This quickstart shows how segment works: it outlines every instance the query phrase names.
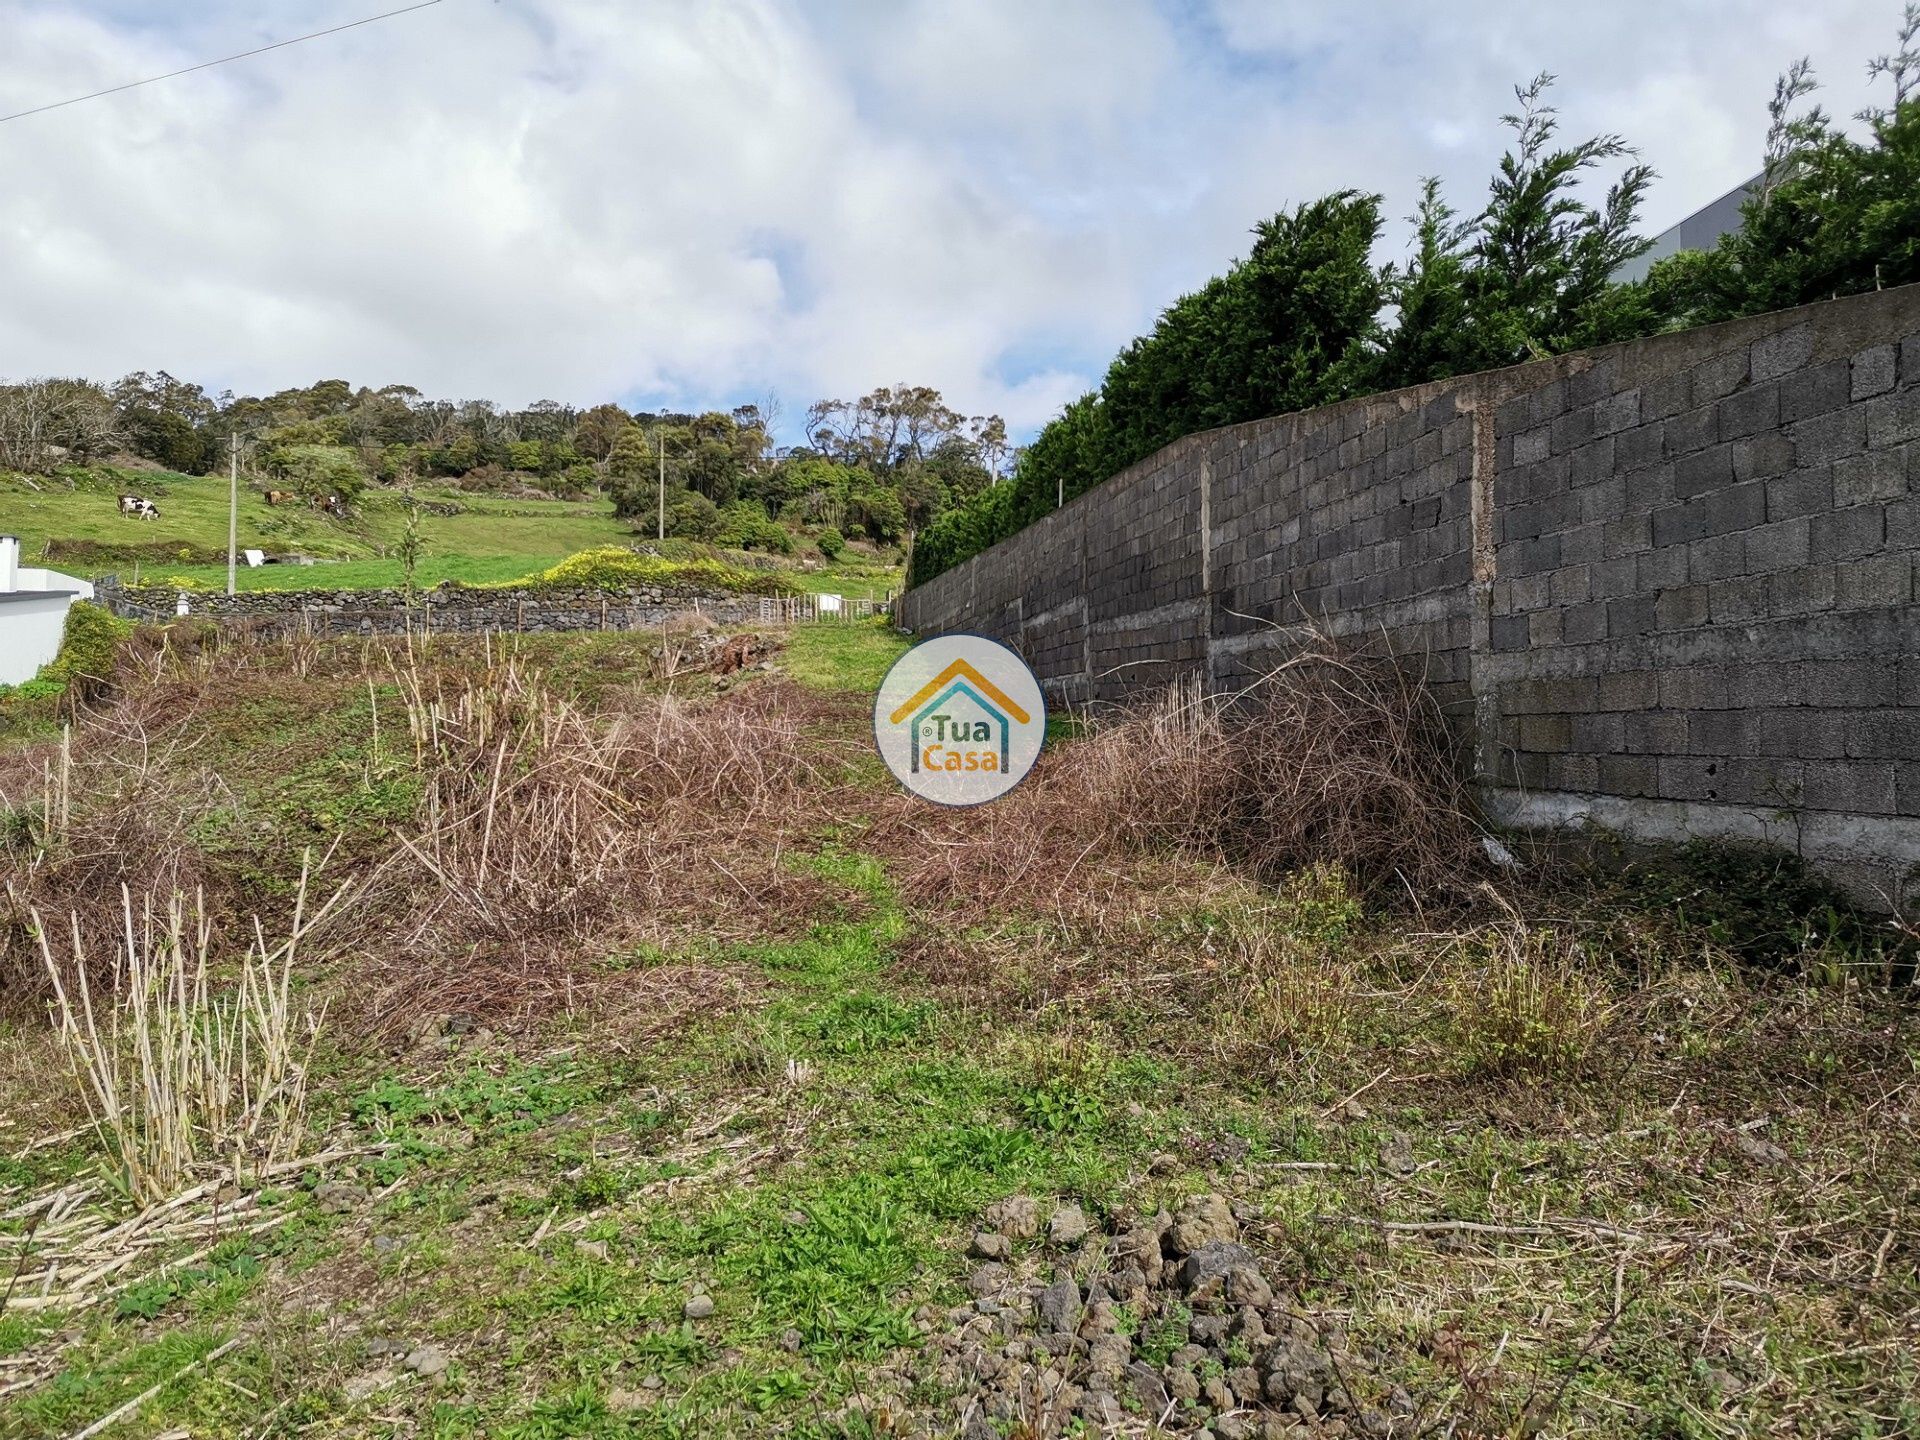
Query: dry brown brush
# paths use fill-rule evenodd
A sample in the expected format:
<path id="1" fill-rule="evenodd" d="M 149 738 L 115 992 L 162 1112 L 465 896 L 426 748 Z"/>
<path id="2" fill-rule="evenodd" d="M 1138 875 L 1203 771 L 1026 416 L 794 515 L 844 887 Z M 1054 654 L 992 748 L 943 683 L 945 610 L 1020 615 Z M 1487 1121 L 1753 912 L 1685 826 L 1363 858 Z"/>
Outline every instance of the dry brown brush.
<path id="1" fill-rule="evenodd" d="M 1241 692 L 1209 695 L 1190 685 L 1174 687 L 1114 723 L 1099 727 L 1079 751 L 1074 773 L 1082 803 L 1096 810 L 1127 841 L 1222 860 L 1266 883 L 1318 863 L 1342 866 L 1364 893 L 1402 892 L 1424 905 L 1437 897 L 1457 897 L 1480 869 L 1481 857 L 1470 798 L 1442 711 L 1422 679 L 1385 652 L 1347 648 L 1312 632 L 1299 652 Z"/>
<path id="2" fill-rule="evenodd" d="M 910 899 L 976 910 L 1004 908 L 1094 926 L 1135 912 L 1155 895 L 1196 885 L 1195 862 L 1270 886 L 1313 866 L 1337 866 L 1366 897 L 1392 905 L 1411 897 L 1421 909 L 1467 901 L 1486 865 L 1466 784 L 1457 769 L 1453 739 L 1431 691 L 1390 656 L 1345 648 L 1316 632 L 1296 655 L 1238 694 L 1207 695 L 1191 684 L 1175 685 L 1131 707 L 1090 718 L 1086 736 L 1048 752 L 1024 785 L 990 807 L 940 815 L 904 798 L 889 807 L 874 840 L 897 864 Z"/>
<path id="3" fill-rule="evenodd" d="M 785 684 L 754 685 L 705 705 L 629 691 L 591 713 L 548 687 L 536 673 L 511 661 L 457 689 L 441 691 L 416 678 L 407 695 L 408 728 L 424 783 L 419 825 L 401 836 L 369 885 L 367 925 L 390 936 L 369 950 L 373 1000 L 367 1023 L 387 1033 L 425 1014 L 457 1010 L 505 1020 L 524 1018 L 590 997 L 607 956 L 642 945 L 667 950 L 696 935 L 705 947 L 762 933 L 796 910 L 792 892 L 807 885 L 778 864 L 782 848 L 831 816 L 825 769 L 805 724 L 805 694 Z"/>
<path id="4" fill-rule="evenodd" d="M 0 753 L 0 1013 L 47 999 L 48 978 L 36 949 L 31 912 L 76 919 L 95 982 L 104 981 L 106 961 L 118 942 L 120 894 L 150 895 L 201 894 L 210 912 L 223 919 L 233 912 L 233 890 L 192 837 L 192 819 L 220 800 L 218 780 L 192 764 L 194 738 L 188 729 L 141 703 L 85 711 L 57 740 Z"/>

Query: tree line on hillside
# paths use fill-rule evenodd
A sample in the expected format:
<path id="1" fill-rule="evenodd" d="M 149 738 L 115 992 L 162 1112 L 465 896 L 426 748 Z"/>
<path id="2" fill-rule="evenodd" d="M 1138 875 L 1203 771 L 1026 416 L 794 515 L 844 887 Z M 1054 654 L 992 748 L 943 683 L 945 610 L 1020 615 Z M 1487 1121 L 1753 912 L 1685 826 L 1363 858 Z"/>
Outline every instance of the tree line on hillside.
<path id="1" fill-rule="evenodd" d="M 639 521 L 655 519 L 664 454 L 669 535 L 787 554 L 804 534 L 831 556 L 850 537 L 890 546 L 986 489 L 1003 475 L 1013 455 L 1000 417 L 960 415 L 932 388 L 897 384 L 850 401 L 822 399 L 806 413 L 809 444 L 780 448 L 771 440 L 777 417 L 758 404 L 702 413 L 635 413 L 611 402 L 582 409 L 546 400 L 515 411 L 483 400 L 457 402 L 429 399 L 412 386 L 357 387 L 336 378 L 263 396 L 215 395 L 166 373 L 138 372 L 105 386 L 85 379 L 45 379 L 0 386 L 0 467 L 36 474 L 131 454 L 183 474 L 208 474 L 227 465 L 230 437 L 238 435 L 248 476 L 264 487 L 351 504 L 370 483 L 405 487 L 429 479 L 477 490 L 528 491 L 561 498 L 608 494 L 619 515 Z"/>
<path id="2" fill-rule="evenodd" d="M 1061 504 L 1185 434 L 1543 356 L 1920 280 L 1920 3 L 1906 7 L 1895 52 L 1869 62 L 1869 76 L 1892 83 L 1891 104 L 1861 112 L 1866 137 L 1854 140 L 1807 100 L 1816 87 L 1806 60 L 1783 76 L 1772 99 L 1760 183 L 1745 205 L 1743 226 L 1710 249 L 1662 258 L 1641 281 L 1617 282 L 1615 272 L 1650 248 L 1635 226 L 1654 172 L 1615 134 L 1562 143 L 1546 74 L 1517 89 L 1518 108 L 1501 119 L 1512 135 L 1481 210 L 1462 217 L 1429 178 L 1418 197 L 1411 254 L 1404 264 L 1374 265 L 1371 256 L 1382 228 L 1382 196 L 1345 190 L 1282 212 L 1256 226 L 1249 256 L 1163 312 L 1153 330 L 1119 352 L 1098 388 L 1070 403 L 1019 456 L 1011 479 L 936 517 L 914 543 L 911 580 L 924 581 L 1042 517 Z M 1576 193 L 1592 170 L 1619 166 L 1598 206 Z"/>

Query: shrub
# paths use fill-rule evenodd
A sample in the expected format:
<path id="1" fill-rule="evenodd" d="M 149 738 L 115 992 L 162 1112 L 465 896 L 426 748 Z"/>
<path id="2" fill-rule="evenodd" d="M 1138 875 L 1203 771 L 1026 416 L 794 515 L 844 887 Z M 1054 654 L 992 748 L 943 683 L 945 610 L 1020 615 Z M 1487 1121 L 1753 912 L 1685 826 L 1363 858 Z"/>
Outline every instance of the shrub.
<path id="1" fill-rule="evenodd" d="M 670 494 L 667 513 L 667 527 L 669 536 L 698 541 L 714 541 L 720 530 L 720 511 L 710 498 L 693 491 L 683 489 Z"/>
<path id="2" fill-rule="evenodd" d="M 835 561 L 843 553 L 846 542 L 840 531 L 836 528 L 828 527 L 820 532 L 815 538 L 815 543 L 821 554 L 829 561 Z"/>
<path id="3" fill-rule="evenodd" d="M 69 607 L 61 647 L 55 659 L 42 669 L 38 680 L 83 690 L 102 686 L 115 668 L 121 643 L 131 631 L 131 625 L 97 604 L 77 600 Z"/>
<path id="4" fill-rule="evenodd" d="M 756 501 L 733 501 L 719 510 L 712 537 L 717 544 L 751 550 L 755 549 L 777 554 L 787 554 L 793 550 L 792 536 L 787 529 L 771 519 Z"/>
<path id="5" fill-rule="evenodd" d="M 508 584 L 515 586 L 578 586 L 620 591 L 649 586 L 716 590 L 738 594 L 784 594 L 793 592 L 792 583 L 781 575 L 748 571 L 713 560 L 701 559 L 674 561 L 616 546 L 583 550 L 543 572 Z"/>

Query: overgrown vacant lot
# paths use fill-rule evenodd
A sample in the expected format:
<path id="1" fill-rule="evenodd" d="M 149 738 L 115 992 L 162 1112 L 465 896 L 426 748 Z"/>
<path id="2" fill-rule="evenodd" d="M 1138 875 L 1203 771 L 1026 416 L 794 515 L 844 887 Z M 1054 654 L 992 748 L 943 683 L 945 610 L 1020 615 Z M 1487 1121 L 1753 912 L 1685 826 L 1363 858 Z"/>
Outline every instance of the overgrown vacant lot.
<path id="1" fill-rule="evenodd" d="M 815 627 L 775 649 L 696 636 L 244 645 L 195 628 L 135 636 L 112 687 L 57 728 L 16 710 L 0 758 L 6 899 L 0 917 L 0 1436 L 1041 1434 L 1864 1435 L 1920 1434 L 1920 1161 L 1914 1143 L 1920 1049 L 1897 930 L 1840 909 L 1786 868 L 1695 854 L 1597 872 L 1492 865 L 1432 751 L 1417 697 L 1364 669 L 1311 663 L 1275 680 L 1258 741 L 1190 698 L 1059 733 L 1036 774 L 1002 803 L 949 814 L 902 795 L 871 753 L 871 690 L 901 643 L 879 629 Z M 209 981 L 147 1007 L 153 1051 L 170 1054 L 167 1015 L 250 1042 L 179 1068 L 154 1104 L 130 1093 L 128 951 Z M 125 1067 L 92 1090 L 141 1108 L 104 1134 L 89 1123 L 87 1054 Z M 81 1033 L 63 1042 L 48 1015 L 60 992 Z M 245 977 L 249 1011 L 218 1010 Z"/>

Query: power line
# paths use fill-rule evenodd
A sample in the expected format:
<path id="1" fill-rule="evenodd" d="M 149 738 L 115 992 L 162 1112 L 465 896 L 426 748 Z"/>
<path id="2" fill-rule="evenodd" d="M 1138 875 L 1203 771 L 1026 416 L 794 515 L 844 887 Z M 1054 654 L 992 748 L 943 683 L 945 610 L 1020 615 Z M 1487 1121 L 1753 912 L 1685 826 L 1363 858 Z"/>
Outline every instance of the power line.
<path id="1" fill-rule="evenodd" d="M 361 19 L 158 75 L 25 110 L 0 117 L 2 123 L 108 96 L 191 73 L 259 55 L 440 4 L 443 0 L 421 0 L 421 2 Z"/>

